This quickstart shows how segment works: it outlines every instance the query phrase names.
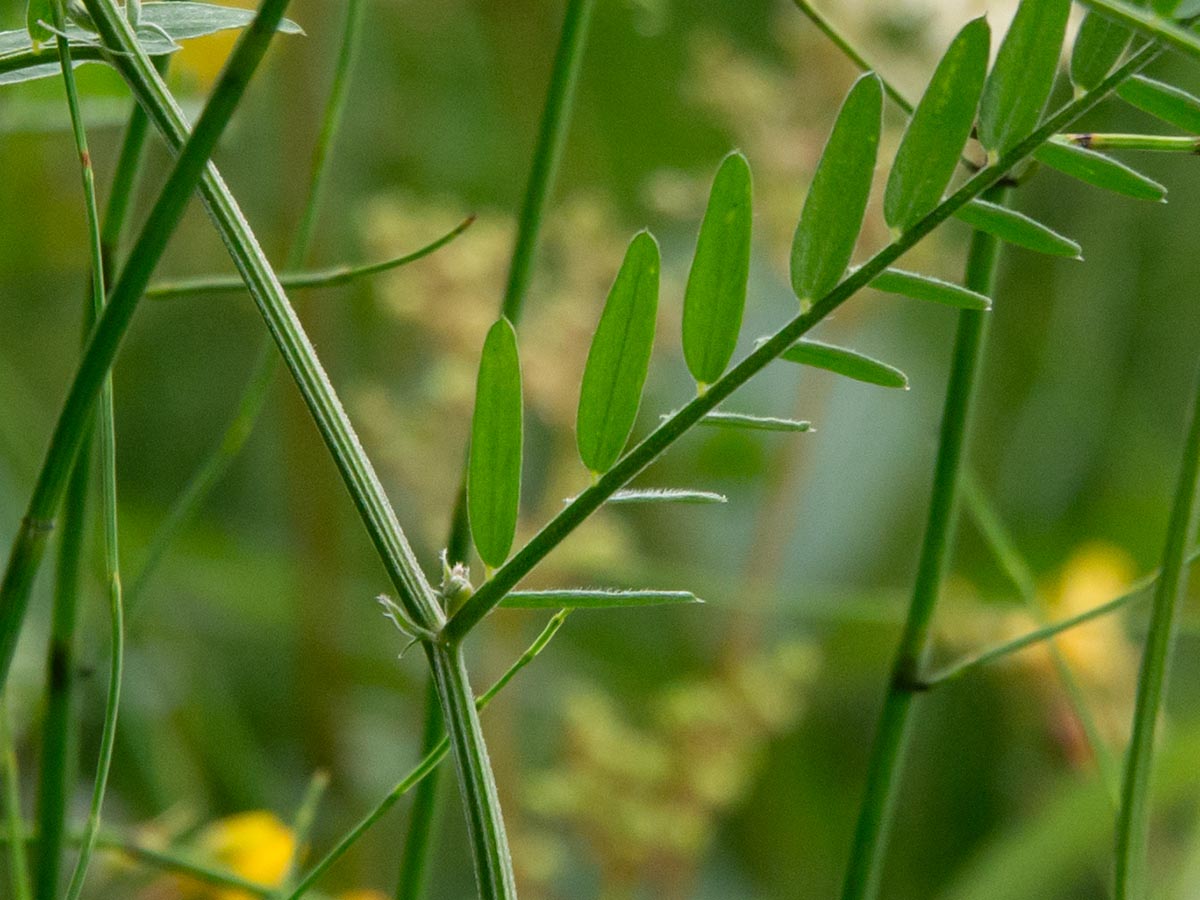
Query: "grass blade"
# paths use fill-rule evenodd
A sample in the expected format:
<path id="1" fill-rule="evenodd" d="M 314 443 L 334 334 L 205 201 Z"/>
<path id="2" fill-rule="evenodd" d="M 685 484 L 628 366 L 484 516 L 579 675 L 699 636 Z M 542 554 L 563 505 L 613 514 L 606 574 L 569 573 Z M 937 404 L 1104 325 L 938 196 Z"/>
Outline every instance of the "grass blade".
<path id="1" fill-rule="evenodd" d="M 802 309 L 807 310 L 815 300 L 825 295 L 842 279 L 850 262 L 864 218 L 876 162 L 882 114 L 882 90 L 880 80 L 871 73 L 857 79 L 842 106 L 813 178 L 793 240 L 791 252 L 791 283 Z"/>
<path id="2" fill-rule="evenodd" d="M 1118 87 L 1117 94 L 1122 100 L 1150 115 L 1194 135 L 1200 135 L 1200 99 L 1183 89 L 1143 76 L 1137 75 Z"/>
<path id="3" fill-rule="evenodd" d="M 632 240 L 608 297 L 591 344 L 582 381 L 576 428 L 577 447 L 584 465 L 595 474 L 606 471 L 616 462 L 624 448 L 635 423 L 652 352 L 657 314 L 660 266 L 659 247 L 651 234 L 642 231 Z"/>
<path id="4" fill-rule="evenodd" d="M 1147 893 L 1147 858 L 1149 839 L 1151 781 L 1156 727 L 1160 718 L 1176 625 L 1176 610 L 1187 584 L 1186 558 L 1196 527 L 1197 494 L 1200 483 L 1200 382 L 1199 378 L 1195 388 L 1195 400 L 1167 531 L 1160 577 L 1155 591 L 1149 629 L 1140 670 L 1131 741 L 1126 757 L 1121 803 L 1117 823 L 1115 900 L 1141 900 Z"/>
<path id="5" fill-rule="evenodd" d="M 486 338 L 480 363 L 470 443 L 467 492 L 469 520 L 477 551 L 486 565 L 493 568 L 500 566 L 507 558 L 516 530 L 520 496 L 523 430 L 523 407 L 520 364 L 515 331 L 507 319 L 501 318 L 490 329 Z"/>
<path id="6" fill-rule="evenodd" d="M 723 504 L 728 502 L 726 496 L 718 493 L 700 490 L 669 488 L 649 488 L 620 490 L 613 493 L 607 502 L 611 504 L 641 504 L 676 503 L 696 505 Z"/>
<path id="7" fill-rule="evenodd" d="M 1121 162 L 1092 150 L 1055 141 L 1051 141 L 1042 146 L 1033 156 L 1036 160 L 1064 174 L 1090 185 L 1139 200 L 1165 202 L 1167 188 Z"/>
<path id="8" fill-rule="evenodd" d="M 0 766 L 3 770 L 3 797 L 4 821 L 10 837 L 8 849 L 8 874 L 13 900 L 32 900 L 26 841 L 19 839 L 23 829 L 20 789 L 21 782 L 18 761 L 10 718 L 10 710 L 7 697 L 0 700 Z"/>
<path id="9" fill-rule="evenodd" d="M 955 38 L 942 58 L 904 133 L 887 184 L 884 197 L 884 218 L 894 231 L 901 233 L 937 206 L 954 173 L 973 125 L 987 71 L 990 42 L 990 30 L 986 20 L 980 17 L 967 24 Z"/>
<path id="10" fill-rule="evenodd" d="M 908 377 L 900 370 L 881 361 L 859 352 L 812 340 L 802 340 L 786 350 L 779 358 L 802 365 L 820 368 L 858 381 L 890 388 L 908 388 Z"/>
<path id="11" fill-rule="evenodd" d="M 521 591 L 510 592 L 500 604 L 502 608 L 517 609 L 596 609 L 627 608 L 684 604 L 696 604 L 704 602 L 690 592 L 680 591 L 595 589 L 563 589 L 559 590 Z"/>
<path id="12" fill-rule="evenodd" d="M 1010 149 L 1036 129 L 1048 101 L 1057 71 L 1071 4 L 1070 0 L 1023 0 L 1001 45 L 991 72 L 985 85 L 980 106 L 979 140 L 992 159 Z"/>
<path id="13" fill-rule="evenodd" d="M 991 309 L 991 298 L 956 284 L 930 276 L 891 267 L 872 281 L 871 287 L 879 291 L 962 309 L 971 309 L 985 311 Z"/>
<path id="14" fill-rule="evenodd" d="M 683 351 L 689 370 L 702 389 L 723 375 L 735 350 L 743 319 L 749 274 L 752 230 L 752 183 L 749 165 L 741 153 L 730 153 L 722 162 L 712 186 L 685 292 L 682 331 Z"/>
<path id="15" fill-rule="evenodd" d="M 1001 240 L 1039 253 L 1081 260 L 1081 248 L 1078 244 L 1022 213 L 982 200 L 973 200 L 955 213 L 955 217 L 977 230 L 993 235 Z"/>
<path id="16" fill-rule="evenodd" d="M 700 420 L 699 425 L 707 427 L 746 430 L 801 433 L 813 430 L 811 422 L 807 421 L 722 411 L 715 411 L 707 414 Z"/>

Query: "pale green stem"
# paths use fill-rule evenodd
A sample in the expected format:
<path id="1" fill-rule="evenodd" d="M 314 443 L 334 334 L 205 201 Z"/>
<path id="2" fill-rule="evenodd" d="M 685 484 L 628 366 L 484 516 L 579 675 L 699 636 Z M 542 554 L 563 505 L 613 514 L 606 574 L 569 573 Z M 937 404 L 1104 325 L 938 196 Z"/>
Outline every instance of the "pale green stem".
<path id="1" fill-rule="evenodd" d="M 307 852 L 320 803 L 329 785 L 329 775 L 323 771 L 318 771 L 312 778 L 300 803 L 292 827 L 294 847 L 287 871 L 281 883 L 282 886 L 273 893 L 274 899 L 281 900 L 290 894 L 297 874 Z"/>
<path id="2" fill-rule="evenodd" d="M 1200 153 L 1200 139 L 1188 136 L 1174 136 L 1112 133 L 1075 133 L 1056 136 L 1058 142 L 1095 150 L 1127 150 L 1157 152 L 1169 152 L 1195 154 Z"/>

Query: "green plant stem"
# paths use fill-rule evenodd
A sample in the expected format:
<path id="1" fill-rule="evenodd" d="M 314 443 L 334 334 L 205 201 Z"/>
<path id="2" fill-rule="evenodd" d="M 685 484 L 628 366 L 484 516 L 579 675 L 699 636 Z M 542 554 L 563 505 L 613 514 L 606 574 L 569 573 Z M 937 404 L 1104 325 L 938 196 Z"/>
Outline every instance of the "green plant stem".
<path id="1" fill-rule="evenodd" d="M 960 486 L 964 507 L 974 521 L 995 559 L 1017 590 L 1030 613 L 1039 618 L 1043 618 L 1043 608 L 1039 601 L 1036 579 L 1031 568 L 1018 549 L 1015 540 L 1004 524 L 999 514 L 972 473 L 968 470 L 961 473 Z M 1075 715 L 1082 728 L 1102 780 L 1115 805 L 1118 801 L 1120 786 L 1119 766 L 1092 713 L 1084 693 L 1061 650 L 1053 640 L 1048 639 L 1050 657 Z"/>
<path id="2" fill-rule="evenodd" d="M 412 770 L 311 869 L 286 900 L 300 900 L 349 849 L 413 787 L 426 781 L 449 752 L 449 738 L 443 734 Z M 486 692 L 475 700 L 476 710 L 482 712 L 501 691 L 510 683 L 517 674 L 539 656 L 564 624 L 571 611 L 564 609 L 552 617 L 542 631 L 526 650 Z"/>
<path id="3" fill-rule="evenodd" d="M 130 606 L 140 598 L 170 545 L 189 522 L 246 444 L 266 405 L 278 368 L 278 356 L 269 335 L 264 338 L 233 417 L 219 441 L 186 484 L 152 538 L 141 567 L 130 591 Z M 344 115 L 352 69 L 365 0 L 351 0 L 347 3 L 338 58 L 313 155 L 303 213 L 288 254 L 287 267 L 301 267 L 311 250 L 316 221 L 329 170 L 330 151 Z M 336 285 L 415 261 L 444 246 L 470 224 L 469 219 L 442 238 L 401 258 L 355 269 L 343 268 L 320 273 L 301 273 L 295 280 L 312 282 L 295 286 Z M 159 287 L 157 297 L 186 296 L 246 288 L 244 278 L 191 280 Z M 146 296 L 157 296 L 152 285 Z"/>
<path id="4" fill-rule="evenodd" d="M 255 897 L 270 898 L 274 889 L 241 877 L 234 873 L 217 869 L 166 850 L 148 847 L 114 834 L 103 833 L 98 837 L 97 846 L 101 849 L 111 851 L 152 868 L 185 876 L 219 888 L 227 888 L 245 892 Z M 36 833 L 27 831 L 19 817 L 15 823 L 10 822 L 5 833 L 0 834 L 0 842 L 9 845 L 11 855 L 15 848 L 24 848 L 39 840 Z M 71 842 L 79 843 L 81 835 L 72 835 Z M 14 833 L 22 836 L 20 840 L 12 840 Z M 18 895 L 14 900 L 27 900 Z"/>
<path id="5" fill-rule="evenodd" d="M 292 827 L 294 847 L 287 871 L 282 881 L 282 886 L 273 892 L 272 897 L 281 900 L 289 895 L 297 873 L 307 852 L 318 808 L 329 784 L 329 774 L 319 770 L 312 778 L 298 808 Z"/>
<path id="6" fill-rule="evenodd" d="M 1177 605 L 1186 587 L 1187 575 L 1185 560 L 1196 526 L 1197 488 L 1200 481 L 1200 383 L 1198 379 L 1195 401 L 1168 527 L 1160 578 L 1155 591 L 1149 628 L 1140 671 L 1131 742 L 1127 753 L 1116 838 L 1116 900 L 1142 900 L 1147 894 L 1147 858 L 1150 818 L 1150 797 L 1155 731 L 1162 708 L 1174 634 Z"/>
<path id="7" fill-rule="evenodd" d="M 1171 152 L 1193 154 L 1200 153 L 1200 139 L 1188 136 L 1177 136 L 1111 133 L 1075 133 L 1056 136 L 1058 142 L 1095 150 L 1127 150 L 1157 152 Z"/>
<path id="8" fill-rule="evenodd" d="M 565 145 L 584 50 L 595 0 L 568 0 L 565 16 L 540 125 L 534 157 L 518 227 L 518 233 L 501 314 L 514 323 L 519 320 L 528 289 L 542 223 Z"/>
<path id="9" fill-rule="evenodd" d="M 461 645 L 432 644 L 427 646 L 427 655 L 453 752 L 475 865 L 477 886 L 480 900 L 513 900 L 517 897 L 511 859 L 496 787 L 464 659 Z"/>
<path id="10" fill-rule="evenodd" d="M 1129 606 L 1157 583 L 1160 574 L 1156 571 L 1145 576 L 1132 584 L 1129 590 L 1102 604 L 1062 620 L 1038 628 L 1016 638 L 1005 641 L 944 667 L 933 674 L 921 679 L 921 686 L 926 690 L 963 677 L 1016 653 L 1080 626 L 1112 614 Z M 1194 549 L 1185 560 L 1189 565 L 1200 559 L 1200 549 Z"/>
<path id="11" fill-rule="evenodd" d="M 522 317 L 543 224 L 567 140 L 595 0 L 568 0 L 540 121 L 533 159 L 528 179 L 500 313 L 517 328 Z M 434 841 L 439 779 L 436 772 L 419 785 L 401 859 L 401 870 L 396 894 L 397 900 L 419 900 L 424 894 L 425 878 Z M 455 498 L 446 553 L 451 563 L 468 561 L 471 539 L 466 507 L 466 463 Z M 443 724 L 434 688 L 427 690 L 424 749 L 429 750 Z"/>
<path id="12" fill-rule="evenodd" d="M 350 284 L 373 275 L 387 272 L 420 260 L 447 245 L 469 228 L 476 218 L 471 216 L 461 222 L 448 232 L 425 246 L 405 255 L 368 264 L 354 266 L 346 265 L 317 270 L 280 272 L 279 277 L 282 287 L 290 289 L 328 288 Z M 245 283 L 240 277 L 213 275 L 152 284 L 145 293 L 149 299 L 168 300 L 244 291 Z"/>
<path id="13" fill-rule="evenodd" d="M 110 673 L 99 752 L 88 819 L 66 895 L 69 900 L 76 900 L 81 893 L 97 837 L 115 742 L 124 664 L 124 618 L 119 556 L 119 543 L 115 417 L 111 369 L 101 386 L 95 425 L 100 452 L 101 514 L 103 525 L 104 566 L 110 616 Z M 59 36 L 59 51 L 74 136 L 81 166 L 89 240 L 92 283 L 90 321 L 98 320 L 104 312 L 106 287 L 105 245 L 96 193 L 94 171 L 79 103 L 68 41 Z M 59 821 L 65 820 L 68 790 L 59 798 L 64 807 L 58 814 Z M 56 9 L 57 25 L 61 31 L 65 26 L 60 5 Z M 76 458 L 76 470 L 84 469 L 81 460 Z"/>
<path id="14" fill-rule="evenodd" d="M 1200 58 L 1200 38 L 1189 29 L 1190 21 L 1178 23 L 1150 9 L 1144 9 L 1122 0 L 1079 0 L 1081 5 L 1097 12 L 1107 18 L 1124 24 L 1154 41 L 1170 47 L 1194 58 Z"/>
<path id="15" fill-rule="evenodd" d="M 69 480 L 55 570 L 55 586 L 50 641 L 47 649 L 45 710 L 38 773 L 36 813 L 39 833 L 42 837 L 37 848 L 35 875 L 36 900 L 53 900 L 58 891 L 65 826 L 65 815 L 71 779 L 70 744 L 71 703 L 76 669 L 75 636 L 80 588 L 80 573 L 83 539 L 86 532 L 86 512 L 92 438 L 90 428 Z"/>
<path id="16" fill-rule="evenodd" d="M 807 18 L 862 72 L 871 71 L 879 75 L 878 71 L 852 43 L 848 38 L 844 35 L 822 14 L 818 11 L 806 0 L 792 0 L 795 6 Z M 885 93 L 904 113 L 911 115 L 915 107 L 894 85 L 880 75 L 880 79 Z"/>
<path id="17" fill-rule="evenodd" d="M 1030 156 L 1041 144 L 1066 128 L 1111 93 L 1113 89 L 1158 56 L 1160 51 L 1150 44 L 1136 52 L 1101 83 L 1047 118 L 1035 132 L 1005 153 L 995 163 L 980 170 L 923 219 L 851 273 L 811 308 L 789 321 L 710 386 L 707 392 L 684 405 L 629 451 L 614 466 L 569 503 L 483 585 L 446 625 L 445 636 L 450 642 L 459 641 L 494 608 L 517 583 L 595 511 L 711 411 L 831 313 L 869 283 L 958 210 L 1000 182 L 1013 167 Z"/>
<path id="18" fill-rule="evenodd" d="M 67 807 L 74 778 L 71 763 L 71 712 L 76 662 L 76 630 L 80 593 L 80 566 L 86 526 L 92 436 L 90 428 L 70 476 L 67 491 L 67 509 L 59 547 L 51 632 L 46 665 L 46 714 L 43 722 L 37 805 L 38 827 L 42 838 L 38 850 L 35 888 L 37 900 L 53 900 L 58 894 Z M 68 40 L 60 36 L 57 41 L 71 127 L 81 174 L 91 263 L 90 292 L 84 311 L 84 336 L 95 320 L 104 292 L 94 174 L 81 114 Z M 56 27 L 62 31 L 65 22 L 60 8 L 56 8 Z M 110 416 L 101 427 L 107 434 L 112 424 Z M 101 398 L 111 396 L 107 384 Z"/>
<path id="19" fill-rule="evenodd" d="M 11 714 L 7 698 L 0 698 L 0 763 L 3 767 L 4 817 L 7 829 L 14 834 L 22 832 L 21 787 L 19 765 L 11 723 Z M 33 900 L 25 841 L 11 841 L 9 848 L 8 859 L 9 877 L 13 900 Z"/>
<path id="20" fill-rule="evenodd" d="M 842 889 L 842 900 L 872 900 L 876 897 L 914 697 L 948 560 L 955 520 L 957 492 L 972 402 L 981 361 L 987 322 L 987 313 L 965 309 L 959 313 L 958 326 L 948 383 L 926 528 L 909 611 L 895 655 L 868 767 L 867 780 Z M 1000 243 L 993 237 L 977 231 L 972 238 L 964 283 L 969 289 L 993 296 Z M 1003 203 L 1007 190 L 993 191 L 992 200 Z"/>

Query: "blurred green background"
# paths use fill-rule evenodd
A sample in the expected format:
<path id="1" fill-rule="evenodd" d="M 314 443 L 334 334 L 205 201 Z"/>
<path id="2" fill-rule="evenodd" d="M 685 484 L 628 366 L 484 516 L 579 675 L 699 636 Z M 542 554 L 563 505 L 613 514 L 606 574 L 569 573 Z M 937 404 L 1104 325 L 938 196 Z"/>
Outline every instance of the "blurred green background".
<path id="1" fill-rule="evenodd" d="M 911 391 L 893 392 L 778 363 L 741 393 L 732 409 L 813 419 L 816 432 L 792 437 L 703 430 L 680 443 L 638 483 L 721 490 L 728 505 L 606 510 L 551 557 L 530 584 L 693 589 L 705 607 L 581 614 L 484 717 L 526 898 L 818 898 L 835 896 L 853 827 L 872 729 L 920 544 L 954 313 L 868 292 L 822 326 L 818 335 L 880 356 L 909 373 Z M 106 822 L 152 841 L 216 841 L 234 814 L 261 810 L 289 822 L 314 770 L 333 778 L 312 839 L 319 854 L 418 760 L 425 664 L 380 616 L 372 598 L 388 585 L 294 387 L 282 376 L 247 448 L 149 582 L 131 615 L 128 673 Z M 353 287 L 295 293 L 294 300 L 429 571 L 435 571 L 464 448 L 479 346 L 497 308 L 563 6 L 549 0 L 373 0 L 311 262 L 322 265 L 395 256 L 428 242 L 471 212 L 480 220 L 453 245 L 416 265 Z M 665 277 L 658 345 L 639 433 L 691 395 L 678 340 L 681 292 L 710 177 L 729 148 L 742 148 L 756 173 L 756 245 L 744 346 L 795 313 L 785 271 L 789 239 L 816 159 L 854 68 L 785 0 L 600 0 L 586 57 L 573 125 L 522 333 L 528 413 L 523 533 L 528 536 L 588 480 L 574 453 L 574 405 L 588 339 L 628 237 L 649 226 L 663 243 Z M 1171 188 L 1169 206 L 1136 204 L 1041 171 L 1017 193 L 1018 206 L 1083 243 L 1086 262 L 1054 261 L 1011 248 L 1004 255 L 969 460 L 1042 582 L 1046 618 L 1103 603 L 1157 564 L 1200 339 L 1197 158 L 1137 158 L 1136 164 Z M 885 875 L 888 899 L 1100 898 L 1108 877 L 1113 810 L 1064 691 L 1044 651 L 1033 651 L 921 699 Z M 50 81 L 3 90 L 0 118 L 0 539 L 11 539 L 76 360 L 87 256 L 80 194 L 60 84 Z M 143 302 L 116 369 L 122 541 L 128 584 L 167 508 L 231 418 L 264 329 L 246 295 Z M 217 158 L 269 253 L 281 260 L 296 224 L 339 35 L 341 3 L 295 0 L 290 13 L 309 35 L 279 40 Z M 1200 899 L 1200 738 L 1194 606 L 1189 608 L 1174 672 L 1153 863 L 1163 900 Z M 947 40 L 971 16 L 988 10 L 997 33 L 1012 12 L 1005 2 L 826 0 L 822 6 L 908 94 L 918 94 Z M 963 522 L 939 624 L 937 659 L 947 660 L 1035 625 L 969 521 Z M 1114 754 L 1125 744 L 1145 604 L 1060 643 Z M 103 703 L 108 631 L 93 549 L 81 650 L 78 812 L 85 811 Z M 31 808 L 51 579 L 43 577 L 14 673 L 14 716 Z M 403 802 L 327 878 L 328 890 L 393 889 L 409 807 Z M 454 786 L 446 778 L 430 898 L 471 896 L 471 867 Z M 101 184 L 107 183 L 128 101 L 111 75 L 90 66 L 81 74 Z M 477 686 L 495 678 L 542 627 L 542 615 L 498 612 L 470 646 Z M 231 270 L 198 204 L 173 241 L 162 276 Z M 238 896 L 203 894 L 107 858 L 90 888 L 93 897 Z M 230 42 L 212 38 L 190 47 L 172 67 L 173 86 L 198 106 Z M 911 254 L 908 267 L 958 278 L 968 234 L 952 223 Z M 1155 122 L 1112 102 L 1088 119 L 1089 131 L 1164 130 Z M 152 141 L 140 209 L 154 197 L 168 159 Z M 262 816 L 238 841 L 269 856 L 272 831 Z M 1194 70 L 1168 59 L 1157 68 L 1176 83 L 1200 87 Z M 874 209 L 861 256 L 888 240 Z M 890 112 L 884 154 L 893 151 L 904 120 Z M 19 26 L 15 0 L 0 25 Z"/>

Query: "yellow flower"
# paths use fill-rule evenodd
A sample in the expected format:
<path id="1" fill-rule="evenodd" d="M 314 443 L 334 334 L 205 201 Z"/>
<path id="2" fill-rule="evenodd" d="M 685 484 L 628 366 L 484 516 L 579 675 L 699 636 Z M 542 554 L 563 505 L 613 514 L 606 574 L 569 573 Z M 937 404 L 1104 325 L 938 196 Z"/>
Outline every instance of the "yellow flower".
<path id="1" fill-rule="evenodd" d="M 172 68 L 186 79 L 189 85 L 200 89 L 209 87 L 216 79 L 231 51 L 240 33 L 233 29 L 204 37 L 184 42 L 183 47 L 173 58 Z M 257 5 L 251 0 L 223 0 L 224 4 L 251 8 Z"/>
<path id="2" fill-rule="evenodd" d="M 381 892 L 376 890 L 354 890 L 338 894 L 336 900 L 388 900 L 387 896 Z"/>
<path id="3" fill-rule="evenodd" d="M 247 880 L 270 887 L 279 886 L 283 881 L 295 851 L 295 837 L 291 830 L 269 811 L 252 811 L 227 817 L 208 827 L 202 837 L 202 845 L 215 861 Z M 215 900 L 252 900 L 246 892 L 233 889 L 220 889 L 210 896 Z"/>

